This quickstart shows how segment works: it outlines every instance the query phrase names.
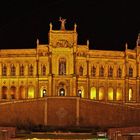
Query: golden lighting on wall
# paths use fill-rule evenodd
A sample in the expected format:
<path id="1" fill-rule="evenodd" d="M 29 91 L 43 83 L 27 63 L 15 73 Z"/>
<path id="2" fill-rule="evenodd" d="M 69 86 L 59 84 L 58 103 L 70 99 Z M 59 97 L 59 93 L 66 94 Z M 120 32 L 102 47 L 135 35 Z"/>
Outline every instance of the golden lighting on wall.
<path id="1" fill-rule="evenodd" d="M 108 100 L 113 100 L 113 88 L 110 87 L 108 90 Z"/>
<path id="2" fill-rule="evenodd" d="M 93 87 L 91 89 L 90 95 L 90 99 L 92 99 L 96 100 L 96 89 L 97 88 Z"/>
<path id="3" fill-rule="evenodd" d="M 104 87 L 100 87 L 99 90 L 99 100 L 104 100 L 105 96 L 104 98 Z"/>
<path id="4" fill-rule="evenodd" d="M 30 86 L 28 90 L 28 98 L 34 98 L 34 87 L 32 86 Z"/>
<path id="5" fill-rule="evenodd" d="M 119 100 L 117 101 L 122 100 L 122 89 L 121 88 L 117 88 L 116 96 L 116 100 Z"/>
<path id="6" fill-rule="evenodd" d="M 132 99 L 132 89 L 130 87 L 129 92 L 129 97 L 128 98 L 130 102 Z"/>

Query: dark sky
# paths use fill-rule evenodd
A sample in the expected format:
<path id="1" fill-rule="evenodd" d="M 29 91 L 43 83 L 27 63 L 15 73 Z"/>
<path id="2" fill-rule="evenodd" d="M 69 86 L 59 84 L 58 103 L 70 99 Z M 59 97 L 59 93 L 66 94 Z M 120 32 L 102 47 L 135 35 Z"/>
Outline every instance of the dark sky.
<path id="1" fill-rule="evenodd" d="M 44 1 L 38 0 L 27 0 L 30 2 L 15 0 L 10 1 L 6 0 L 0 3 L 0 49 L 17 48 L 36 48 L 36 40 L 38 37 L 41 43 L 48 43 L 48 39 L 49 23 L 52 22 L 53 24 L 53 29 L 59 29 L 60 25 L 59 18 L 60 16 L 67 19 L 66 28 L 70 30 L 72 29 L 75 22 L 77 23 L 78 39 L 78 44 L 86 44 L 86 40 L 89 39 L 90 41 L 90 48 L 94 49 L 113 50 L 125 50 L 125 42 L 128 42 L 128 48 L 132 49 L 135 47 L 137 36 L 140 30 L 140 16 L 139 3 L 135 0 L 131 2 L 127 0 L 92 0 L 57 0 L 48 0 Z"/>

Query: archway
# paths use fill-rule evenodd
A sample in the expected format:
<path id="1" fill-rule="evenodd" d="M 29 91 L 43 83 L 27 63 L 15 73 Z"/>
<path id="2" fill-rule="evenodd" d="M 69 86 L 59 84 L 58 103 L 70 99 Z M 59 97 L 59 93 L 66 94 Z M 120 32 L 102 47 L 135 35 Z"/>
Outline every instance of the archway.
<path id="1" fill-rule="evenodd" d="M 26 97 L 26 91 L 24 86 L 20 86 L 19 91 L 19 99 L 25 99 Z"/>
<path id="2" fill-rule="evenodd" d="M 84 89 L 82 85 L 81 87 L 79 87 L 77 95 L 78 96 L 82 98 L 84 98 Z"/>
<path id="3" fill-rule="evenodd" d="M 114 88 L 110 87 L 108 89 L 108 100 L 111 100 L 109 101 L 113 100 L 113 89 Z"/>
<path id="4" fill-rule="evenodd" d="M 39 97 L 46 97 L 47 96 L 47 92 L 46 87 L 42 86 L 40 89 L 40 93 Z"/>
<path id="5" fill-rule="evenodd" d="M 2 88 L 2 99 L 7 99 L 7 88 L 8 87 L 4 86 Z"/>
<path id="6" fill-rule="evenodd" d="M 99 100 L 104 100 L 105 98 L 104 91 L 104 87 L 100 87 L 99 90 Z"/>
<path id="7" fill-rule="evenodd" d="M 117 102 L 118 101 L 122 100 L 122 88 L 117 88 L 116 97 Z"/>
<path id="8" fill-rule="evenodd" d="M 16 87 L 14 86 L 13 85 L 10 89 L 10 91 L 11 99 L 15 99 L 16 97 Z"/>
<path id="9" fill-rule="evenodd" d="M 133 100 L 133 93 L 132 88 L 129 88 L 128 100 L 130 101 Z"/>
<path id="10" fill-rule="evenodd" d="M 59 93 L 60 96 L 65 96 L 65 89 L 64 88 L 60 88 Z"/>
<path id="11" fill-rule="evenodd" d="M 34 98 L 35 97 L 34 93 L 35 95 L 34 91 L 34 87 L 33 86 L 29 86 L 28 89 L 28 98 Z"/>
<path id="12" fill-rule="evenodd" d="M 90 93 L 90 99 L 92 99 L 96 100 L 96 88 L 94 87 L 92 87 Z"/>

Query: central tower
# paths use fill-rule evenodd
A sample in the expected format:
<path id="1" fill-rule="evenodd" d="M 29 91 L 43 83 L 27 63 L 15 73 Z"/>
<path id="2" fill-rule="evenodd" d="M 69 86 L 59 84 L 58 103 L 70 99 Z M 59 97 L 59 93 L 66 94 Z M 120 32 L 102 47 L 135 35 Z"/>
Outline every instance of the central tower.
<path id="1" fill-rule="evenodd" d="M 67 19 L 62 19 L 61 16 L 59 20 L 61 23 L 60 30 L 53 30 L 53 26 L 51 22 L 50 24 L 49 39 L 49 59 L 51 66 L 50 73 L 52 76 L 52 89 L 53 95 L 58 96 L 71 96 L 76 95 L 76 91 L 73 91 L 73 88 L 76 88 L 71 85 L 76 85 L 71 83 L 75 82 L 75 59 L 75 55 L 77 47 L 77 39 L 76 24 L 74 25 L 74 29 L 72 30 L 66 30 L 65 26 L 66 20 Z"/>

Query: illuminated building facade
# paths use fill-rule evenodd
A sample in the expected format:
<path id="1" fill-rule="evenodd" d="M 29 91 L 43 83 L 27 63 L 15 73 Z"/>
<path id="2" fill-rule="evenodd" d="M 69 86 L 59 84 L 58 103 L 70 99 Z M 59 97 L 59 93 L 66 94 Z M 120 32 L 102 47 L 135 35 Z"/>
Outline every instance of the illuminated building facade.
<path id="1" fill-rule="evenodd" d="M 60 30 L 53 30 L 51 22 L 48 38 L 48 44 L 40 44 L 38 39 L 37 42 L 37 47 L 34 49 L 16 49 L 0 50 L 0 99 L 1 101 L 26 99 L 31 98 L 37 98 L 47 96 L 79 96 L 82 98 L 87 98 L 92 100 L 96 100 L 108 102 L 129 102 L 136 103 L 140 101 L 140 35 L 139 33 L 135 49 L 131 50 L 126 47 L 125 51 L 90 50 L 89 47 L 89 40 L 86 45 L 77 45 L 77 33 L 76 29 L 77 27 L 76 23 L 73 30 L 65 30 L 65 19 L 60 19 L 61 23 L 61 27 Z"/>

